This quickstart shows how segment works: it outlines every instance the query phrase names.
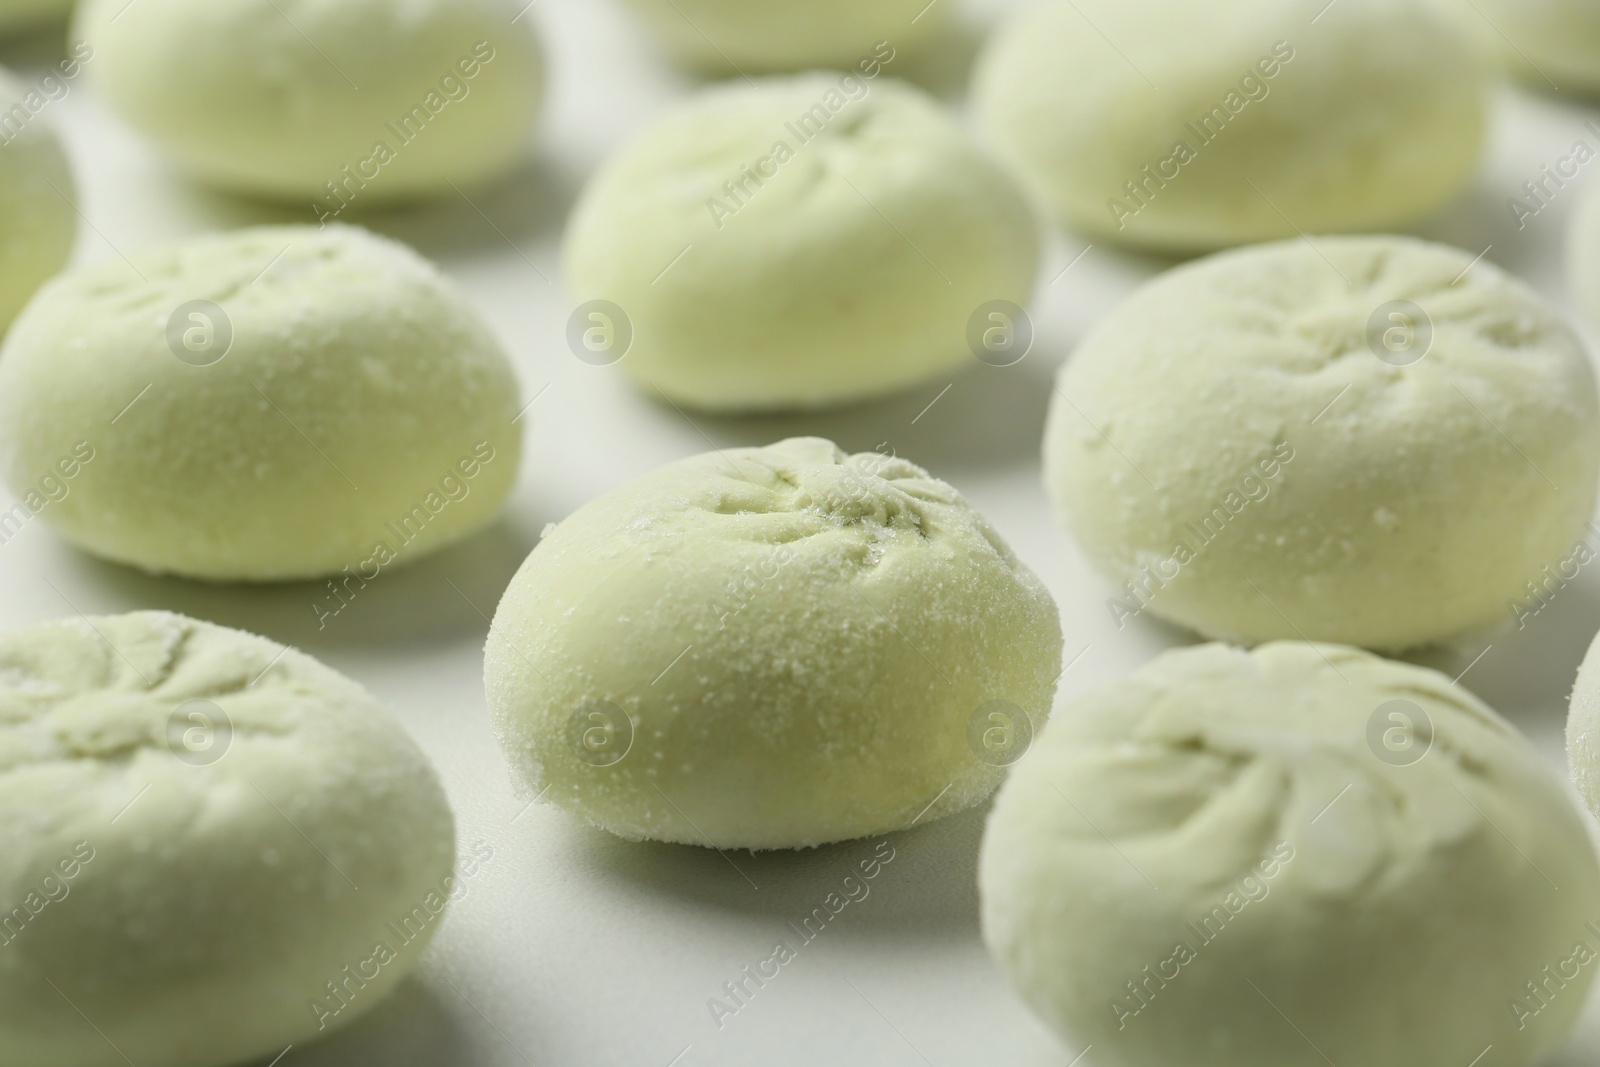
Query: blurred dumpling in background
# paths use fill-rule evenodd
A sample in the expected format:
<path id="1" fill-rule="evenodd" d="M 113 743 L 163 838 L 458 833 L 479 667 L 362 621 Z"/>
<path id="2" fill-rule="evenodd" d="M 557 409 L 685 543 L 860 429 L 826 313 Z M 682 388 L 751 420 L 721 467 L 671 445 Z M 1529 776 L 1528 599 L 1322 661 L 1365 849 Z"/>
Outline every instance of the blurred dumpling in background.
<path id="1" fill-rule="evenodd" d="M 894 52 L 922 44 L 944 25 L 951 4 L 918 0 L 812 0 L 629 0 L 630 5 L 681 64 L 710 73 L 798 71 L 818 67 L 851 68 L 877 54 L 881 44 Z"/>
<path id="2" fill-rule="evenodd" d="M 1006 307 L 1014 317 L 1032 293 L 1038 261 L 1038 226 L 1023 192 L 929 96 L 905 83 L 820 73 L 723 83 L 697 94 L 618 152 L 589 182 L 571 216 L 564 252 L 568 282 L 576 297 L 609 303 L 611 319 L 627 319 L 633 341 L 610 359 L 641 384 L 678 402 L 709 410 L 750 411 L 820 408 L 893 393 L 973 361 L 970 332 L 975 317 L 987 327 L 986 309 Z"/>
<path id="3" fill-rule="evenodd" d="M 1065 224 L 1104 240 L 1170 251 L 1194 252 L 1319 232 L 1379 231 L 1406 225 L 1440 206 L 1464 186 L 1477 164 L 1484 134 L 1488 67 L 1470 33 L 1429 0 L 1342 0 L 1321 12 L 1295 0 L 1241 0 L 1201 5 L 1178 0 L 1057 0 L 1024 10 L 1001 27 L 982 55 L 974 82 L 977 107 L 997 145 Z"/>
<path id="4" fill-rule="evenodd" d="M 0 70 L 0 333 L 5 329 L 38 287 L 68 262 L 77 232 L 74 185 L 68 161 L 58 136 L 41 113 L 50 99 L 41 89 L 27 87 L 11 73 Z"/>
<path id="5" fill-rule="evenodd" d="M 338 216 L 347 206 L 449 193 L 451 184 L 483 181 L 510 169 L 525 149 L 542 96 L 543 64 L 530 19 L 518 19 L 513 0 L 312 0 L 288 6 L 261 0 L 88 0 L 76 29 L 97 51 L 93 73 L 107 99 L 124 118 L 159 143 L 181 168 L 203 182 L 242 193 L 274 198 L 316 200 L 319 214 Z"/>

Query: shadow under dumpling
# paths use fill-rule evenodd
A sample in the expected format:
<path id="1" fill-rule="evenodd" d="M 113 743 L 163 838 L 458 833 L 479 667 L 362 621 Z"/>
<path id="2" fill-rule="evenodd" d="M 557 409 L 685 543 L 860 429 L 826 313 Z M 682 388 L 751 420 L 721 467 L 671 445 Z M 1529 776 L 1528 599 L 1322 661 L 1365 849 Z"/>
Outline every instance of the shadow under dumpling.
<path id="1" fill-rule="evenodd" d="M 153 575 L 78 552 L 71 552 L 68 565 L 126 602 L 119 610 L 164 609 L 266 636 L 315 654 L 323 648 L 423 645 L 485 635 L 503 590 L 537 541 L 537 534 L 502 518 L 488 528 L 410 564 L 396 563 L 369 580 L 345 577 L 331 589 L 332 580 L 255 585 L 210 583 Z"/>
<path id="2" fill-rule="evenodd" d="M 463 1033 L 434 992 L 413 976 L 404 981 L 390 997 L 359 1018 L 321 1040 L 293 1047 L 294 1063 L 306 1067 L 341 1067 L 353 1063 L 382 1063 L 395 1067 L 434 1067 L 462 1062 Z M 277 1061 L 267 1056 L 249 1067 L 265 1067 Z"/>
<path id="3" fill-rule="evenodd" d="M 1056 362 L 1037 350 L 1013 367 L 994 367 L 977 364 L 951 375 L 888 397 L 834 409 L 756 415 L 724 416 L 690 410 L 681 411 L 720 447 L 761 446 L 790 437 L 819 436 L 835 441 L 843 450 L 855 454 L 889 449 L 937 475 L 946 467 L 1002 465 L 1038 456 Z M 677 417 L 671 406 L 662 401 L 659 406 Z"/>
<path id="4" fill-rule="evenodd" d="M 434 260 L 503 247 L 508 243 L 518 252 L 558 233 L 577 193 L 577 178 L 560 173 L 551 161 L 531 152 L 508 174 L 485 183 L 463 184 L 433 196 L 394 201 L 377 200 L 368 191 L 381 189 L 382 173 L 370 182 L 344 181 L 342 199 L 331 195 L 299 202 L 240 195 L 188 181 L 190 201 L 202 222 L 210 228 L 231 229 L 262 225 L 338 223 L 361 226 L 401 241 Z"/>
<path id="5" fill-rule="evenodd" d="M 576 869 L 589 868 L 606 880 L 621 880 L 713 910 L 768 917 L 803 928 L 809 916 L 813 932 L 837 919 L 846 920 L 857 936 L 914 936 L 921 940 L 973 938 L 977 936 L 978 910 L 976 879 L 977 854 L 989 803 L 979 807 L 909 830 L 806 849 L 753 852 L 624 840 L 567 816 L 566 830 L 553 847 L 572 854 Z"/>

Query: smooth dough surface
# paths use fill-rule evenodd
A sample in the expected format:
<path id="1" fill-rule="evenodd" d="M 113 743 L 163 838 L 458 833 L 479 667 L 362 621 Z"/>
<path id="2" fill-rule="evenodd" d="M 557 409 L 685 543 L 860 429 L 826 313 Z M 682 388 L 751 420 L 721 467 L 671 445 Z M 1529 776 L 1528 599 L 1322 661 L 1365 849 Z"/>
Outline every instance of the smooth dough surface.
<path id="1" fill-rule="evenodd" d="M 494 618 L 485 655 L 488 699 L 501 747 L 527 790 L 623 837 L 756 849 L 804 847 L 899 829 L 966 809 L 990 794 L 1004 770 L 976 755 L 968 736 L 981 708 L 1002 699 L 1037 727 L 1047 718 L 1063 645 L 1056 608 L 1045 588 L 952 488 L 905 460 L 876 454 L 848 456 L 826 440 L 799 437 L 764 448 L 725 450 L 678 461 L 594 501 L 548 532 L 511 583 Z"/>
<path id="2" fill-rule="evenodd" d="M 13 533 L 33 512 L 86 551 L 148 570 L 216 580 L 271 581 L 314 577 L 348 568 L 368 580 L 391 563 L 412 561 L 488 523 L 514 484 L 520 455 L 517 384 L 507 356 L 463 297 L 435 268 L 401 245 L 351 227 L 283 227 L 207 235 L 65 275 L 44 288 L 18 321 L 0 352 L 0 463 L 21 503 L 0 517 Z"/>
<path id="3" fill-rule="evenodd" d="M 182 0 L 84 0 L 75 30 L 98 50 L 91 72 L 117 112 L 164 148 L 180 167 L 204 182 L 260 197 L 310 200 L 332 214 L 340 207 L 454 193 L 450 184 L 483 181 L 510 169 L 526 147 L 542 94 L 543 64 L 529 18 L 512 21 L 520 6 L 511 0 Z"/>
<path id="4" fill-rule="evenodd" d="M 720 73 L 757 73 L 825 68 L 849 69 L 872 54 L 881 42 L 898 51 L 919 44 L 946 22 L 950 4 L 928 4 L 926 0 L 813 0 L 804 4 L 777 0 L 630 0 L 629 4 L 676 57 L 689 66 Z"/>
<path id="5" fill-rule="evenodd" d="M 981 59 L 973 87 L 979 111 L 999 147 L 1064 223 L 1104 240 L 1171 251 L 1200 251 L 1309 233 L 1388 229 L 1412 221 L 1438 206 L 1466 184 L 1479 158 L 1486 118 L 1487 65 L 1469 33 L 1429 0 L 1341 0 L 1312 22 L 1299 0 L 1231 0 L 1213 5 L 1172 0 L 1055 0 L 1018 12 L 995 34 Z"/>
<path id="6" fill-rule="evenodd" d="M 1034 1010 L 1078 1051 L 1087 1043 L 1103 1067 L 1327 1067 L 1464 1067 L 1491 1045 L 1498 1064 L 1526 1067 L 1561 1047 L 1584 1004 L 1600 953 L 1600 874 L 1582 817 L 1538 752 L 1507 723 L 1444 675 L 1337 646 L 1277 642 L 1251 652 L 1215 645 L 1173 651 L 1061 711 L 1002 787 L 985 832 L 979 871 L 984 937 L 1001 968 Z"/>
<path id="7" fill-rule="evenodd" d="M 67 264 L 77 232 L 74 183 L 66 155 L 46 113 L 44 97 L 36 95 L 30 108 L 30 88 L 9 71 L 0 70 L 0 333 L 5 329 L 41 284 Z"/>
<path id="8" fill-rule="evenodd" d="M 1517 605 L 1536 609 L 1532 584 L 1573 552 L 1593 509 L 1600 466 L 1600 426 L 1594 378 L 1581 342 L 1542 297 L 1467 252 L 1405 238 L 1375 237 L 1286 242 L 1217 255 L 1162 275 L 1116 308 L 1081 345 L 1062 371 L 1045 434 L 1046 486 L 1060 518 L 1115 588 L 1106 606 L 1120 627 L 1145 610 L 1214 637 L 1245 642 L 1299 638 L 1401 650 L 1515 619 Z"/>
<path id="9" fill-rule="evenodd" d="M 453 887 L 453 819 L 435 772 L 392 716 L 358 685 L 308 656 L 255 636 L 163 612 L 44 623 L 0 637 L 0 981 L 0 1066 L 20 1067 L 209 1067 L 271 1057 L 344 1025 L 373 1007 L 412 969 L 440 923 Z"/>
<path id="10" fill-rule="evenodd" d="M 803 408 L 841 403 L 904 388 L 975 359 L 967 338 L 970 320 L 990 300 L 1027 304 L 1037 269 L 1039 234 L 1023 195 L 931 98 L 902 82 L 836 74 L 817 74 L 709 89 L 653 127 L 606 165 L 584 191 L 570 224 L 564 255 L 575 300 L 608 300 L 630 319 L 633 341 L 619 365 L 640 382 L 677 402 L 713 409 Z"/>

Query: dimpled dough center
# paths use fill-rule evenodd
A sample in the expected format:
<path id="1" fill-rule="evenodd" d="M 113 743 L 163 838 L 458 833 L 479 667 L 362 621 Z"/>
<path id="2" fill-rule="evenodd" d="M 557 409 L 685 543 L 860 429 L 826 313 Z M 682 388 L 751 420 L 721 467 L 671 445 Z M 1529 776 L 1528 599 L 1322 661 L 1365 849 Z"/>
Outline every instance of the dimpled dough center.
<path id="1" fill-rule="evenodd" d="M 516 380 L 504 352 L 459 293 L 431 266 L 406 248 L 358 229 L 267 228 L 200 237 L 135 257 L 136 268 L 118 259 L 61 277 L 39 293 L 0 349 L 0 460 L 21 503 L 0 517 L 14 529 L 34 513 L 85 550 L 150 570 L 221 580 L 280 580 L 334 573 L 347 566 L 367 580 L 392 563 L 409 562 L 487 523 L 514 484 L 520 453 Z"/>
<path id="2" fill-rule="evenodd" d="M 1168 653 L 1059 714 L 1004 785 L 991 814 L 979 861 L 984 939 L 1013 984 L 1046 1022 L 1105 1067 L 1343 1067 L 1466 1067 L 1487 1048 L 1504 1067 L 1528 1067 L 1563 1045 L 1585 1002 L 1600 950 L 1600 871 L 1581 816 L 1538 752 L 1507 723 L 1443 675 L 1339 647 L 1277 642 L 1251 653 L 1214 644 Z"/>
<path id="3" fill-rule="evenodd" d="M 588 505 L 548 533 L 510 585 L 491 627 L 485 666 L 489 700 L 502 748 L 528 790 L 622 836 L 726 847 L 775 848 L 807 846 L 904 828 L 970 807 L 990 794 L 1003 771 L 969 745 L 969 726 L 983 705 L 1002 699 L 1040 726 L 1048 715 L 1062 644 L 1056 609 L 1046 590 L 953 489 L 905 460 L 881 455 L 847 456 L 826 440 L 795 439 L 765 448 L 729 450 L 675 462 Z"/>
<path id="4" fill-rule="evenodd" d="M 1592 512 L 1600 469 L 1600 404 L 1582 343 L 1538 295 L 1466 252 L 1403 238 L 1327 238 L 1244 249 L 1185 266 L 1151 282 L 1113 312 L 1082 344 L 1062 371 L 1045 438 L 1046 485 L 1062 520 L 1113 585 L 1107 609 L 1120 627 L 1145 610 L 1213 636 L 1249 642 L 1300 637 L 1390 650 L 1415 646 L 1500 622 L 1537 605 L 1530 582 L 1543 582 L 1543 568 L 1569 556 Z"/>
<path id="5" fill-rule="evenodd" d="M 0 637 L 0 958 L 0 1067 L 208 1067 L 269 1057 L 346 1024 L 379 1003 L 416 964 L 439 923 L 453 885 L 453 825 L 446 799 L 432 768 L 389 713 L 360 687 L 311 658 L 258 637 L 161 612 L 42 624 Z"/>
<path id="6" fill-rule="evenodd" d="M 982 306 L 997 299 L 1025 305 L 1031 293 L 1039 256 L 1036 224 L 1021 193 L 934 101 L 906 84 L 837 74 L 817 74 L 713 88 L 670 115 L 607 164 L 585 190 L 574 212 L 564 250 L 568 280 L 580 300 L 608 300 L 630 320 L 633 340 L 619 367 L 676 402 L 712 409 L 783 409 L 837 404 L 901 389 L 973 360 L 967 326 Z"/>

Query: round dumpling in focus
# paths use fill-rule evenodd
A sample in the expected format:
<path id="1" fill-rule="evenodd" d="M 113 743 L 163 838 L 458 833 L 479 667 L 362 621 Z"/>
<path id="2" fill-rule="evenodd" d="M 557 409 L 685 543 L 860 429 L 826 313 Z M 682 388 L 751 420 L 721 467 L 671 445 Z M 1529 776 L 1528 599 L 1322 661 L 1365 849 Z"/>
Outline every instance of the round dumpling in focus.
<path id="1" fill-rule="evenodd" d="M 361 582 L 466 536 L 492 519 L 514 484 L 521 450 L 516 377 L 501 347 L 465 299 L 435 268 L 401 245 L 351 227 L 262 228 L 207 235 L 64 275 L 41 291 L 15 325 L 0 352 L 0 466 L 21 502 L 0 517 L 14 528 L 30 511 L 87 552 L 145 569 L 213 580 L 270 581 L 310 578 L 345 571 Z"/>
<path id="2" fill-rule="evenodd" d="M 988 305 L 1024 305 L 1031 293 L 1038 262 L 1038 228 L 1023 195 L 931 98 L 903 83 L 830 73 L 706 90 L 627 147 L 590 182 L 573 214 L 564 251 L 570 287 L 585 304 L 607 312 L 596 324 L 624 322 L 632 343 L 611 353 L 634 379 L 678 403 L 718 410 L 808 408 L 859 400 L 911 386 L 974 360 L 969 326 Z"/>
<path id="3" fill-rule="evenodd" d="M 1104 1067 L 1328 1067 L 1466 1067 L 1486 1052 L 1505 1067 L 1530 1067 L 1561 1047 L 1583 1009 L 1600 953 L 1600 871 L 1582 816 L 1535 748 L 1496 714 L 1443 675 L 1338 646 L 1275 642 L 1252 652 L 1212 645 L 1170 652 L 1058 714 L 1000 791 L 985 833 L 979 870 L 983 936 L 1002 971 L 1045 1022 Z"/>
<path id="4" fill-rule="evenodd" d="M 527 790 L 620 836 L 730 848 L 805 847 L 897 830 L 969 808 L 990 795 L 1006 766 L 1048 716 L 1063 645 L 1056 608 L 1047 591 L 955 490 L 903 459 L 875 454 L 849 457 L 826 440 L 805 438 L 754 449 L 722 450 L 673 463 L 592 502 L 547 533 L 511 583 L 494 618 L 485 655 L 488 699 L 502 749 Z"/>
<path id="5" fill-rule="evenodd" d="M 247 195 L 311 201 L 321 217 L 341 216 L 346 208 L 440 194 L 456 195 L 451 185 L 484 181 L 508 171 L 526 148 L 542 94 L 543 65 L 531 18 L 518 18 L 518 0 L 302 0 L 293 4 L 264 0 L 84 0 L 76 29 L 97 51 L 91 70 L 107 100 L 126 120 L 156 141 L 182 169 L 204 182 Z"/>
<path id="6" fill-rule="evenodd" d="M 1489 78 L 1479 49 L 1452 16 L 1427 0 L 1340 0 L 1319 14 L 1297 0 L 1237 0 L 1199 5 L 1188 0 L 1052 0 L 1018 12 L 997 32 L 980 61 L 974 88 L 977 106 L 999 147 L 1063 222 L 1107 241 L 1171 251 L 1200 251 L 1309 233 L 1390 229 L 1410 222 L 1443 204 L 1467 183 L 1478 161 L 1486 120 Z"/>
<path id="7" fill-rule="evenodd" d="M 1120 627 L 1144 610 L 1212 636 L 1241 642 L 1301 638 L 1398 651 L 1514 619 L 1521 605 L 1532 605 L 1545 568 L 1570 557 L 1593 511 L 1600 468 L 1600 401 L 1583 343 L 1541 296 L 1464 251 L 1400 237 L 1361 237 L 1272 244 L 1221 254 L 1169 272 L 1139 290 L 1100 324 L 1062 369 L 1043 447 L 1047 488 L 1063 523 L 1116 588 L 1106 607 Z"/>
<path id="8" fill-rule="evenodd" d="M 205 1067 L 266 1059 L 349 1023 L 380 1003 L 417 964 L 455 892 L 453 819 L 437 775 L 397 721 L 361 687 L 310 657 L 255 636 L 163 612 L 51 622 L 0 636 L 0 912 L 0 1067 Z"/>

